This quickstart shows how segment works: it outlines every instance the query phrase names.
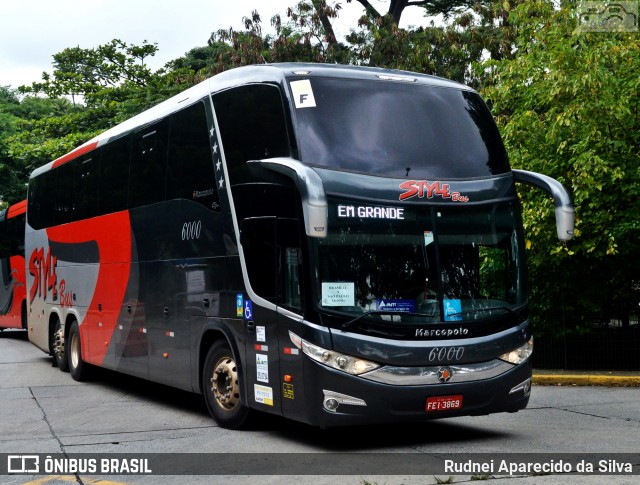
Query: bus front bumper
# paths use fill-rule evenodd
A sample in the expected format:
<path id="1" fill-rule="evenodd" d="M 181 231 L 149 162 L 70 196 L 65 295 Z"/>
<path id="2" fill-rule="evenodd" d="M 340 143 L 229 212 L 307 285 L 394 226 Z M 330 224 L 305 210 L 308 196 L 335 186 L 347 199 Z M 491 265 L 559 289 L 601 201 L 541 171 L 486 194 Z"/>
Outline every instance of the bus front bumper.
<path id="1" fill-rule="evenodd" d="M 307 383 L 305 395 L 307 413 L 303 421 L 316 426 L 342 426 L 347 425 L 418 421 L 469 415 L 484 415 L 501 412 L 515 412 L 525 408 L 529 401 L 532 375 L 531 358 L 523 363 L 515 366 L 508 364 L 507 370 L 496 375 L 479 372 L 477 379 L 469 375 L 462 377 L 456 375 L 456 370 L 446 366 L 440 367 L 434 382 L 433 375 L 427 380 L 428 384 L 420 384 L 414 379 L 397 379 L 394 383 L 378 373 L 374 380 L 337 371 L 309 360 L 305 360 L 304 379 Z"/>

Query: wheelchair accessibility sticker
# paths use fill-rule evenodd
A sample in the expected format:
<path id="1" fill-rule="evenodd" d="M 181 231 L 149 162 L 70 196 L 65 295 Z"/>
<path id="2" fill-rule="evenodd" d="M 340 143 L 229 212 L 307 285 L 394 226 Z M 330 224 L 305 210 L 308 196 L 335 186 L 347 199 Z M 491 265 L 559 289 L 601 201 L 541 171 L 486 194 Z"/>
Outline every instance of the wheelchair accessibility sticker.
<path id="1" fill-rule="evenodd" d="M 247 299 L 244 303 L 244 318 L 247 320 L 252 320 L 253 318 L 252 305 L 252 301 Z"/>

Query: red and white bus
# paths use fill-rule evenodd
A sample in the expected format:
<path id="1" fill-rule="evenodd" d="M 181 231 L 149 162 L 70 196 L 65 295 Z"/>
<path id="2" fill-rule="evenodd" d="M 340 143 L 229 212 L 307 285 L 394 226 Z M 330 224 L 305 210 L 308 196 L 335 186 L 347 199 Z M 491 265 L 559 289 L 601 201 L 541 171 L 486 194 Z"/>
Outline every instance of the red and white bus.
<path id="1" fill-rule="evenodd" d="M 567 192 L 557 181 L 535 173 L 511 170 L 497 127 L 479 94 L 466 86 L 431 76 L 369 68 L 306 64 L 278 64 L 238 68 L 218 75 L 109 130 L 66 155 L 34 171 L 29 181 L 26 238 L 29 338 L 77 380 L 83 380 L 93 364 L 203 394 L 210 413 L 223 427 L 241 427 L 253 409 L 316 425 L 333 426 L 519 411 L 526 406 L 530 396 L 532 336 L 528 318 L 523 229 L 515 182 L 536 184 L 554 195 L 559 238 L 570 239 L 574 212 Z"/>
<path id="2" fill-rule="evenodd" d="M 0 331 L 6 328 L 26 329 L 27 322 L 26 305 L 24 241 L 25 225 L 26 199 L 0 211 L 0 271 L 1 275 L 0 288 Z"/>

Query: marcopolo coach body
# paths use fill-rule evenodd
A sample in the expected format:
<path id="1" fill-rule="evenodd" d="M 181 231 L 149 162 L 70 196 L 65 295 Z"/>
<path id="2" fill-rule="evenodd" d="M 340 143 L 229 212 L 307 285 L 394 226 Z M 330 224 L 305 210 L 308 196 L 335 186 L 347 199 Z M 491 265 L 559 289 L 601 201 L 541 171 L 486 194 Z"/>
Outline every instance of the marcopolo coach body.
<path id="1" fill-rule="evenodd" d="M 204 394 L 210 414 L 223 426 L 240 427 L 255 409 L 318 425 L 339 425 L 514 411 L 525 408 L 530 392 L 532 336 L 528 321 L 523 237 L 515 181 L 538 185 L 554 197 L 559 238 L 570 239 L 574 216 L 568 194 L 557 181 L 535 173 L 511 170 L 498 131 L 484 102 L 473 89 L 442 79 L 398 71 L 309 64 L 276 64 L 235 69 L 216 76 L 110 130 L 32 174 L 29 186 L 26 241 L 29 338 L 78 379 L 84 379 L 94 364 Z"/>

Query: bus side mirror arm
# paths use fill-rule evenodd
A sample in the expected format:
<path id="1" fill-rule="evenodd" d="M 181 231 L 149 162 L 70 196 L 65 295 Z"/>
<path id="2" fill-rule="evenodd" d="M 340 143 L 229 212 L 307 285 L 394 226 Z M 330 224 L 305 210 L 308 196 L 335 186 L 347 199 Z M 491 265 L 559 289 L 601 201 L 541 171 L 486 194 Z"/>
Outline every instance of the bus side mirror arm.
<path id="1" fill-rule="evenodd" d="M 305 228 L 306 234 L 311 237 L 323 238 L 327 236 L 328 212 L 328 205 L 323 183 L 319 175 L 312 168 L 305 165 L 299 161 L 291 158 L 273 158 L 261 160 L 252 160 L 247 163 L 257 166 L 285 175 L 293 180 L 301 196 Z"/>
<path id="2" fill-rule="evenodd" d="M 575 216 L 573 204 L 570 195 L 564 186 L 556 180 L 548 176 L 533 172 L 523 170 L 513 169 L 514 181 L 523 183 L 543 189 L 553 197 L 554 201 L 557 233 L 559 240 L 564 241 L 572 239 L 574 234 L 574 228 Z"/>

